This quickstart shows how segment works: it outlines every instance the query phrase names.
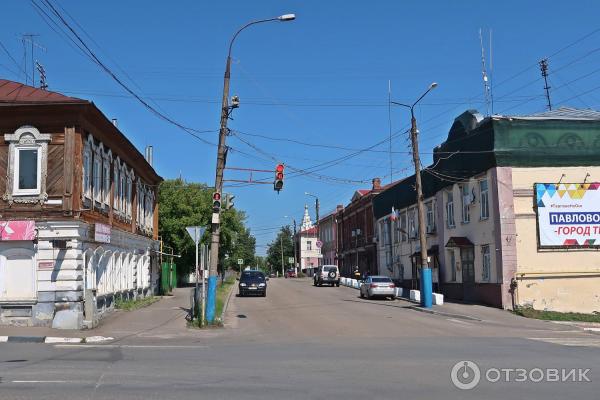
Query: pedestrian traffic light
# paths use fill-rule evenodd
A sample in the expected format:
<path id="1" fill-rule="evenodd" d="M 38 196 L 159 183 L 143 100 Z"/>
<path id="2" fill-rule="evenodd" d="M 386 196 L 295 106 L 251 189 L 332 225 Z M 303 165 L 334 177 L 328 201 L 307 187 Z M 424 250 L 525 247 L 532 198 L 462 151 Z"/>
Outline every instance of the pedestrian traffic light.
<path id="1" fill-rule="evenodd" d="M 235 197 L 235 196 L 229 193 L 225 193 L 224 195 L 223 208 L 224 210 L 228 210 L 234 207 L 234 203 L 233 200 Z"/>
<path id="2" fill-rule="evenodd" d="M 221 206 L 221 193 L 217 192 L 214 192 L 212 197 L 213 201 L 213 212 L 217 213 L 220 212 Z"/>
<path id="3" fill-rule="evenodd" d="M 275 171 L 274 190 L 278 192 L 283 189 L 284 179 L 284 170 L 285 168 L 283 164 L 278 164 L 276 167 Z"/>

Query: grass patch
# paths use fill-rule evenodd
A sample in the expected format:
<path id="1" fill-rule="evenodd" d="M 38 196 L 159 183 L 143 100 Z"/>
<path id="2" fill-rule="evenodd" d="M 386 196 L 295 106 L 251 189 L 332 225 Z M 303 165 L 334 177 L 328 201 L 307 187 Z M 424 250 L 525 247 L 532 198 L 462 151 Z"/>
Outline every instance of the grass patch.
<path id="1" fill-rule="evenodd" d="M 160 300 L 160 297 L 156 296 L 147 296 L 147 297 L 135 300 L 129 300 L 117 299 L 115 302 L 115 307 L 122 310 L 129 311 L 135 310 L 141 308 L 146 307 Z"/>
<path id="2" fill-rule="evenodd" d="M 538 319 L 542 320 L 559 321 L 593 322 L 597 322 L 600 323 L 600 314 L 589 314 L 569 312 L 544 311 L 540 310 L 536 310 L 531 307 L 519 307 L 513 311 L 516 314 L 524 317 Z"/>

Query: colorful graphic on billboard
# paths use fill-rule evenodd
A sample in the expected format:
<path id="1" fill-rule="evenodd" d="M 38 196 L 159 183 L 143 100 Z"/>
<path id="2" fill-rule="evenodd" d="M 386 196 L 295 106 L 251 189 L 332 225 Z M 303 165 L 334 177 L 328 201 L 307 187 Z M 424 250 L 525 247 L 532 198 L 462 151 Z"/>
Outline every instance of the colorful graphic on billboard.
<path id="1" fill-rule="evenodd" d="M 538 239 L 540 247 L 600 247 L 600 183 L 535 183 L 535 189 L 537 212 Z"/>

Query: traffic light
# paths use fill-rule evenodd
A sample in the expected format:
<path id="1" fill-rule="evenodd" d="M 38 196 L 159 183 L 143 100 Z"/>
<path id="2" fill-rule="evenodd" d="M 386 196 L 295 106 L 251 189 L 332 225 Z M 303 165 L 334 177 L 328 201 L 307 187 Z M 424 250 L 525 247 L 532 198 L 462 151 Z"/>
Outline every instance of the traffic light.
<path id="1" fill-rule="evenodd" d="M 234 207 L 234 203 L 233 200 L 235 197 L 236 196 L 229 193 L 225 193 L 224 195 L 223 208 L 224 210 L 228 210 Z"/>
<path id="2" fill-rule="evenodd" d="M 213 212 L 217 213 L 220 212 L 221 206 L 221 193 L 217 192 L 214 192 L 212 197 L 213 201 Z"/>
<path id="3" fill-rule="evenodd" d="M 283 164 L 278 164 L 276 167 L 275 171 L 274 190 L 278 192 L 283 189 L 284 179 L 284 170 L 285 168 Z"/>

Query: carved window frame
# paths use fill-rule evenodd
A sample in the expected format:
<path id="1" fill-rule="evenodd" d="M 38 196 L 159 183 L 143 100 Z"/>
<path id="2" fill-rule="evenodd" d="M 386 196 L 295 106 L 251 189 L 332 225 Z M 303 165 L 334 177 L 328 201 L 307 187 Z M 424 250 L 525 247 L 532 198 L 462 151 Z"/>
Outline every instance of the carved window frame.
<path id="1" fill-rule="evenodd" d="M 7 171 L 7 180 L 6 191 L 2 198 L 12 204 L 13 202 L 20 203 L 42 203 L 46 201 L 48 196 L 46 190 L 47 164 L 48 144 L 51 140 L 51 134 L 43 134 L 36 128 L 32 126 L 22 126 L 13 133 L 4 135 L 5 141 L 9 143 L 9 153 Z M 17 179 L 15 174 L 18 170 L 16 163 L 17 153 L 20 149 L 37 149 L 38 151 L 38 188 L 34 191 L 15 190 Z"/>
<path id="2" fill-rule="evenodd" d="M 120 163 L 120 159 L 118 155 L 114 161 L 113 169 L 114 173 L 113 174 L 113 183 L 114 187 L 113 194 L 113 208 L 116 212 L 117 216 L 120 212 L 120 189 L 119 183 Z"/>
<path id="3" fill-rule="evenodd" d="M 90 204 L 93 197 L 92 191 L 93 183 L 93 155 L 95 148 L 93 136 L 89 133 L 86 140 L 85 140 L 83 153 L 82 166 L 82 197 L 85 204 Z M 87 163 L 85 162 L 87 157 Z M 86 183 L 86 178 L 87 180 L 87 186 Z"/>
<path id="4" fill-rule="evenodd" d="M 93 197 L 95 204 L 97 208 L 103 208 L 103 202 L 104 198 L 103 191 L 103 170 L 104 146 L 101 141 L 95 148 L 93 152 L 93 160 L 92 167 L 93 171 L 92 175 Z"/>
<path id="5" fill-rule="evenodd" d="M 110 207 L 111 178 L 111 170 L 112 152 L 109 148 L 108 151 L 103 154 L 103 174 L 102 178 L 103 196 L 103 207 L 107 212 Z"/>

